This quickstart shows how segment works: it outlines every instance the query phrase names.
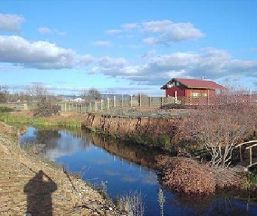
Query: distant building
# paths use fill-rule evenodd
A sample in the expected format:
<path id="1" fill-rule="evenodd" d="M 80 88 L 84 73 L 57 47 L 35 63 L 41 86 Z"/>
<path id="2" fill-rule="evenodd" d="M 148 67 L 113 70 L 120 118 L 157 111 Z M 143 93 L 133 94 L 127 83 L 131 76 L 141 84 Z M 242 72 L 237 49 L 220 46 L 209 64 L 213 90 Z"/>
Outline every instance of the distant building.
<path id="1" fill-rule="evenodd" d="M 226 88 L 222 86 L 213 81 L 205 80 L 190 79 L 178 78 L 173 78 L 160 88 L 165 90 L 166 96 L 167 97 L 169 96 L 177 98 L 185 98 L 184 103 L 187 104 L 209 104 L 209 100 L 211 97 L 221 93 Z"/>
<path id="2" fill-rule="evenodd" d="M 69 100 L 73 102 L 80 103 L 85 102 L 85 100 L 81 98 L 76 98 L 71 100 Z"/>

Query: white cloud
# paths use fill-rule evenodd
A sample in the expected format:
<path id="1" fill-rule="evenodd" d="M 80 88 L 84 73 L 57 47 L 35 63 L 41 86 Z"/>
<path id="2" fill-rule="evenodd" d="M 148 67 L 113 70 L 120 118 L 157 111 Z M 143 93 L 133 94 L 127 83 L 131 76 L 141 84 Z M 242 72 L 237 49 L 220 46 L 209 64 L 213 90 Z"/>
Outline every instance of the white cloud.
<path id="1" fill-rule="evenodd" d="M 115 58 L 106 57 L 99 61 L 95 68 L 95 72 L 102 73 L 109 76 L 125 78 L 135 82 L 158 85 L 162 84 L 173 77 L 191 77 L 198 78 L 205 77 L 210 79 L 214 79 L 231 76 L 246 76 L 257 77 L 257 60 L 242 60 L 234 58 L 225 50 L 211 48 L 207 48 L 197 52 L 178 52 L 165 55 L 154 55 L 146 56 L 146 63 L 136 64 L 132 64 L 125 59 L 121 58 Z"/>
<path id="2" fill-rule="evenodd" d="M 52 30 L 50 28 L 46 27 L 39 27 L 38 30 L 39 33 L 44 34 L 48 34 L 52 33 Z"/>
<path id="3" fill-rule="evenodd" d="M 138 28 L 140 26 L 136 23 L 127 23 L 125 24 L 124 24 L 120 27 L 124 30 L 130 30 Z"/>
<path id="4" fill-rule="evenodd" d="M 110 35 L 116 35 L 122 33 L 122 30 L 118 29 L 109 29 L 111 30 L 107 30 L 106 33 Z"/>
<path id="5" fill-rule="evenodd" d="M 48 27 L 40 27 L 37 29 L 39 33 L 44 35 L 49 34 L 54 34 L 62 36 L 66 35 L 66 33 L 58 30 L 56 29 L 52 29 Z"/>
<path id="6" fill-rule="evenodd" d="M 92 44 L 93 46 L 102 47 L 108 47 L 112 46 L 112 43 L 110 41 L 102 40 L 96 40 L 98 41 L 94 41 Z"/>
<path id="7" fill-rule="evenodd" d="M 96 65 L 94 68 L 94 72 L 100 72 L 106 75 L 116 76 L 124 74 L 125 68 L 128 64 L 127 60 L 123 58 L 114 58 L 107 56 L 96 59 L 97 60 Z"/>
<path id="8" fill-rule="evenodd" d="M 170 20 L 152 20 L 154 21 L 149 21 L 134 23 L 128 23 L 121 25 L 121 28 L 117 29 L 108 30 L 107 33 L 112 34 L 116 34 L 127 33 L 128 31 L 132 32 L 133 31 L 139 35 L 146 36 L 143 40 L 144 43 L 148 45 L 154 45 L 161 44 L 168 45 L 172 42 L 178 42 L 187 40 L 198 39 L 204 37 L 204 34 L 196 27 L 192 23 L 188 22 L 174 22 Z"/>
<path id="9" fill-rule="evenodd" d="M 49 68 L 59 69 L 62 68 L 69 68 L 73 67 L 74 62 L 76 59 L 76 53 L 72 50 L 59 47 L 55 44 L 44 41 L 31 42 L 19 36 L 0 36 L 0 61 L 2 62 L 19 64 L 25 67 L 30 67 L 42 69 Z"/>
<path id="10" fill-rule="evenodd" d="M 137 23 L 124 23 L 126 24 L 122 24 L 119 29 L 110 29 L 106 31 L 107 34 L 112 35 L 117 35 L 123 33 L 123 32 L 133 30 L 138 28 L 139 26 L 139 24 Z"/>
<path id="11" fill-rule="evenodd" d="M 151 45 L 156 44 L 167 44 L 171 42 L 177 42 L 187 40 L 196 39 L 200 38 L 204 36 L 204 34 L 190 22 L 182 23 L 184 22 L 175 22 L 168 20 L 163 20 L 159 21 L 151 21 L 142 23 L 142 28 L 144 32 L 152 33 L 156 35 L 150 41 L 145 39 L 146 43 Z"/>
<path id="12" fill-rule="evenodd" d="M 108 56 L 100 57 L 96 57 L 89 54 L 81 55 L 72 50 L 57 46 L 58 45 L 44 41 L 39 41 L 31 42 L 19 36 L 7 36 L 0 35 L 0 62 L 8 64 L 41 69 L 56 69 L 82 67 L 90 65 L 88 71 L 95 73 L 101 73 L 113 77 L 117 77 L 127 79 L 133 82 L 153 85 L 160 85 L 173 77 L 194 77 L 199 78 L 203 76 L 210 79 L 214 79 L 232 76 L 240 76 L 257 77 L 257 60 L 249 60 L 237 59 L 225 50 L 210 48 L 203 49 L 199 51 L 189 52 L 178 52 L 160 55 L 155 50 L 145 55 L 140 59 L 134 60 L 133 63 L 123 57 L 115 58 Z M 160 31 L 161 28 L 154 27 L 155 31 Z"/>
<path id="13" fill-rule="evenodd" d="M 93 56 L 89 54 L 81 56 L 78 58 L 80 59 L 79 62 L 81 65 L 88 65 L 94 63 L 96 60 L 97 59 Z"/>
<path id="14" fill-rule="evenodd" d="M 153 45 L 158 44 L 159 40 L 157 38 L 153 37 L 146 37 L 148 38 L 144 38 L 143 41 L 145 44 L 149 45 Z"/>
<path id="15" fill-rule="evenodd" d="M 19 32 L 20 30 L 21 25 L 24 21 L 25 19 L 21 16 L 20 16 L 13 14 L 6 14 L 0 13 L 0 31 L 9 32 Z"/>

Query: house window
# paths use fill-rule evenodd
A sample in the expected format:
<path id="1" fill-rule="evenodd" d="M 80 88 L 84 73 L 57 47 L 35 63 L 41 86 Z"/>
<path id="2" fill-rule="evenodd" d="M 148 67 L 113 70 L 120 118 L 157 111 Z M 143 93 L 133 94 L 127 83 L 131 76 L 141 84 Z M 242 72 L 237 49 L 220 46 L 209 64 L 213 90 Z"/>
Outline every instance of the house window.
<path id="1" fill-rule="evenodd" d="M 180 83 L 177 81 L 173 81 L 173 86 L 180 86 Z"/>
<path id="2" fill-rule="evenodd" d="M 220 95 L 222 92 L 222 90 L 220 89 L 216 89 L 215 92 L 216 95 Z"/>
<path id="3" fill-rule="evenodd" d="M 201 95 L 201 93 L 196 92 L 192 92 L 191 95 L 193 97 L 200 97 Z"/>

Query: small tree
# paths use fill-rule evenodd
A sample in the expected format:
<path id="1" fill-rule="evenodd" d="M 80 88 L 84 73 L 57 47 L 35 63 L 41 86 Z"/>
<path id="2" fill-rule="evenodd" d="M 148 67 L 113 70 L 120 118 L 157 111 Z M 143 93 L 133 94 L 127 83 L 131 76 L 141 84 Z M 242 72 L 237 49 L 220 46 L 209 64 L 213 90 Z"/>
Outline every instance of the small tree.
<path id="1" fill-rule="evenodd" d="M 88 101 L 100 100 L 101 98 L 101 93 L 96 89 L 94 88 L 92 88 L 88 90 L 82 90 L 81 95 L 82 98 Z"/>
<path id="2" fill-rule="evenodd" d="M 60 110 L 60 107 L 57 105 L 53 103 L 52 98 L 48 90 L 45 86 L 39 84 L 35 84 L 28 89 L 28 93 L 32 98 L 33 100 L 37 102 L 36 108 L 34 110 L 34 116 L 46 117 L 49 116 L 58 114 Z"/>
<path id="3" fill-rule="evenodd" d="M 0 103 L 4 103 L 7 102 L 9 93 L 7 87 L 7 86 L 0 85 Z"/>
<path id="4" fill-rule="evenodd" d="M 47 97 L 49 94 L 48 90 L 44 85 L 40 84 L 35 84 L 33 85 L 27 89 L 27 94 L 32 97 L 32 100 L 39 102 L 39 103 L 43 101 L 46 101 Z"/>

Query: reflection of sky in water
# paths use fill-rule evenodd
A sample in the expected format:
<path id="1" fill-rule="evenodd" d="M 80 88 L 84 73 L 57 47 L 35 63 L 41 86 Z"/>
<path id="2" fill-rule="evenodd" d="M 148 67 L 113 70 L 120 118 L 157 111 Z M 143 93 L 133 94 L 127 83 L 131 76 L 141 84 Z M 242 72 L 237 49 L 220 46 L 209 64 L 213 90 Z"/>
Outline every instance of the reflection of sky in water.
<path id="1" fill-rule="evenodd" d="M 95 184 L 103 181 L 107 183 L 108 192 L 113 198 L 136 191 L 142 194 L 144 200 L 145 210 L 145 215 L 150 216 L 156 216 L 160 215 L 158 200 L 158 192 L 160 187 L 156 173 L 152 170 L 123 159 L 108 152 L 102 148 L 92 144 L 90 140 L 84 134 L 83 138 L 61 129 L 54 137 L 46 133 L 44 139 L 40 141 L 46 144 L 45 155 L 50 159 L 66 166 L 71 172 L 78 172 L 82 174 L 83 178 Z M 255 204 L 250 205 L 248 213 L 246 211 L 246 203 L 237 200 L 220 197 L 214 199 L 205 201 L 192 199 L 185 199 L 170 191 L 164 190 L 166 200 L 164 208 L 165 215 L 257 215 L 257 208 Z M 37 143 L 37 131 L 33 128 L 29 128 L 27 132 L 21 138 L 21 143 Z"/>

